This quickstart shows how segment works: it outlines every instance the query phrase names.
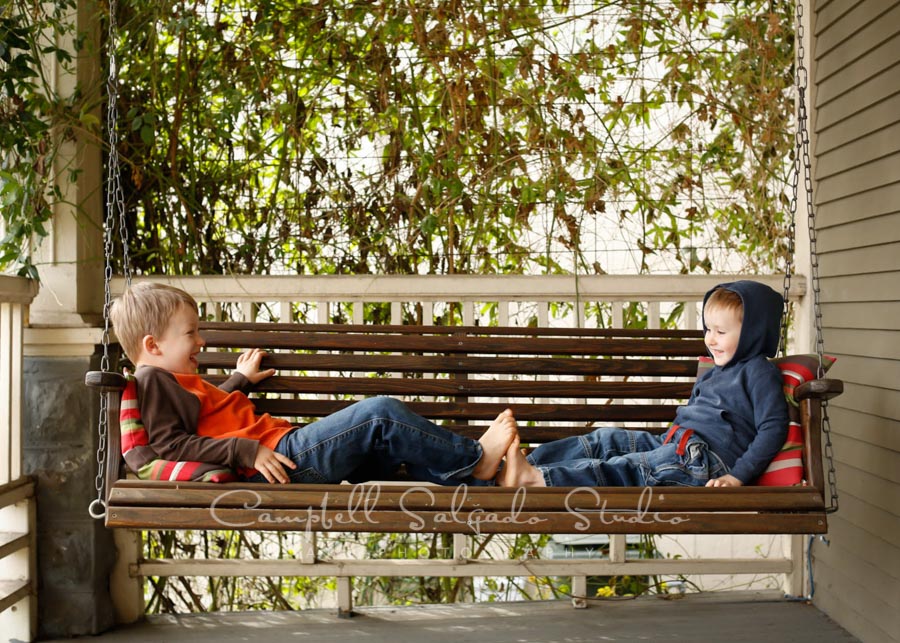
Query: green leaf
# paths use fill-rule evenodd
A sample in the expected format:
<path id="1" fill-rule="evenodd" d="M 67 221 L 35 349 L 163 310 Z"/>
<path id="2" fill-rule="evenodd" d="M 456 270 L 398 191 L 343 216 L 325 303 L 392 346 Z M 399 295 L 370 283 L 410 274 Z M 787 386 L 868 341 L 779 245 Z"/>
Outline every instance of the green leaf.
<path id="1" fill-rule="evenodd" d="M 141 127 L 140 134 L 141 138 L 145 145 L 149 147 L 153 145 L 155 138 L 155 132 L 153 128 L 149 125 L 145 125 Z"/>

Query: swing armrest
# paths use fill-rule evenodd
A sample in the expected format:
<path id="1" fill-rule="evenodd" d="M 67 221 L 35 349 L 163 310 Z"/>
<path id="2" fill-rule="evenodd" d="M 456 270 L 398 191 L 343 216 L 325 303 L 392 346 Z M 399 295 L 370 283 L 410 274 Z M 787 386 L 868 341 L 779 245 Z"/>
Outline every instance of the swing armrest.
<path id="1" fill-rule="evenodd" d="M 809 398 L 812 399 L 827 400 L 840 395 L 843 391 L 843 384 L 842 380 L 822 378 L 808 381 L 796 387 L 794 393 L 794 398 L 798 401 Z"/>
<path id="2" fill-rule="evenodd" d="M 92 388 L 99 388 L 102 392 L 119 391 L 125 390 L 126 385 L 126 380 L 124 376 L 118 373 L 102 371 L 88 371 L 85 376 L 85 385 Z"/>

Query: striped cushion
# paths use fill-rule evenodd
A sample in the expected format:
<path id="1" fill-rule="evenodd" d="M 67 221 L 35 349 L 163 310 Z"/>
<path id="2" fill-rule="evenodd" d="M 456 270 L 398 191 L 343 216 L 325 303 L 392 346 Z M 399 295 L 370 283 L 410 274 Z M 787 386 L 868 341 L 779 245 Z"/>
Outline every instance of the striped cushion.
<path id="1" fill-rule="evenodd" d="M 802 483 L 804 470 L 803 455 L 803 432 L 799 422 L 790 420 L 787 438 L 781 450 L 777 453 L 764 472 L 760 475 L 754 484 L 762 486 L 794 486 Z"/>
<path id="2" fill-rule="evenodd" d="M 129 469 L 141 479 L 149 480 L 221 482 L 230 482 L 238 479 L 233 471 L 218 465 L 189 461 L 169 461 L 158 458 L 150 446 L 147 432 L 142 421 L 137 395 L 137 385 L 135 377 L 131 373 L 126 373 L 126 386 L 122 394 L 120 412 L 121 451 Z"/>
<path id="3" fill-rule="evenodd" d="M 803 484 L 804 465 L 803 460 L 803 449 L 804 437 L 801 425 L 799 406 L 794 397 L 795 387 L 818 377 L 819 361 L 817 354 L 798 354 L 770 359 L 781 371 L 785 396 L 788 403 L 789 421 L 788 434 L 784 445 L 754 484 L 762 486 L 791 486 Z M 713 360 L 708 357 L 699 357 L 698 376 L 713 366 Z M 825 355 L 822 360 L 823 375 L 834 363 L 837 358 Z"/>

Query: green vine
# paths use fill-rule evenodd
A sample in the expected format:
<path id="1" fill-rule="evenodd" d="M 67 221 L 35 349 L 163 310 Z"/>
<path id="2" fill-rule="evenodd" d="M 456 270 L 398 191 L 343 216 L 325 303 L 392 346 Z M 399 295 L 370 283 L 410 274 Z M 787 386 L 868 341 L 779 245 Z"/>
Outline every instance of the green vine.
<path id="1" fill-rule="evenodd" d="M 783 253 L 786 175 L 792 149 L 792 4 L 787 0 L 722 3 L 631 0 L 623 2 L 496 2 L 453 0 L 297 3 L 274 0 L 198 2 L 122 2 L 122 149 L 127 202 L 138 270 L 147 273 L 512 273 L 697 272 L 771 269 Z"/>
<path id="2" fill-rule="evenodd" d="M 56 76 L 74 73 L 75 57 L 85 42 L 71 21 L 77 7 L 77 0 L 57 0 L 53 2 L 38 2 L 30 0 L 13 0 L 0 9 L 0 272 L 11 271 L 23 276 L 38 277 L 33 254 L 37 243 L 48 234 L 48 227 L 55 205 L 64 201 L 64 183 L 77 181 L 80 169 L 61 161 L 62 147 L 74 140 L 76 131 L 93 132 L 94 141 L 99 121 L 91 112 L 81 88 L 65 96 L 56 89 Z"/>

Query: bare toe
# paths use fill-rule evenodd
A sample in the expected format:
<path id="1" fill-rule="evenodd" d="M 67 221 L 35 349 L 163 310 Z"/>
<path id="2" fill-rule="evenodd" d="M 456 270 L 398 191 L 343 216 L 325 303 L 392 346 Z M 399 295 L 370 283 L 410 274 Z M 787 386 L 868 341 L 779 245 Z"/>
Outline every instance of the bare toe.
<path id="1" fill-rule="evenodd" d="M 502 460 L 512 443 L 518 436 L 517 425 L 511 411 L 507 409 L 498 415 L 485 432 L 479 439 L 483 454 L 472 475 L 478 479 L 489 480 L 494 478 Z"/>

